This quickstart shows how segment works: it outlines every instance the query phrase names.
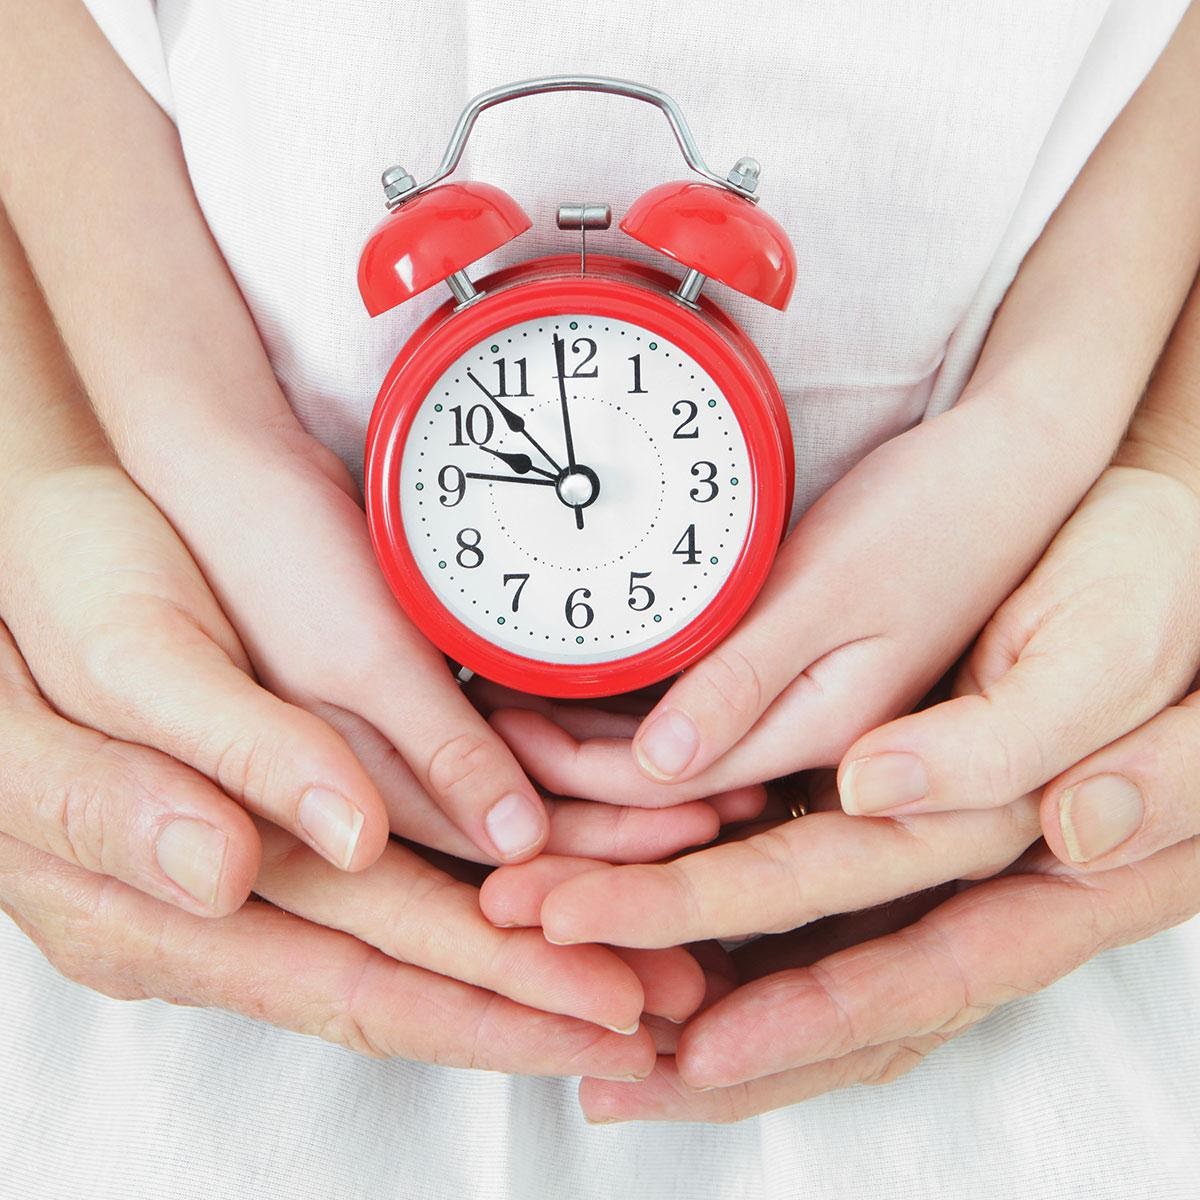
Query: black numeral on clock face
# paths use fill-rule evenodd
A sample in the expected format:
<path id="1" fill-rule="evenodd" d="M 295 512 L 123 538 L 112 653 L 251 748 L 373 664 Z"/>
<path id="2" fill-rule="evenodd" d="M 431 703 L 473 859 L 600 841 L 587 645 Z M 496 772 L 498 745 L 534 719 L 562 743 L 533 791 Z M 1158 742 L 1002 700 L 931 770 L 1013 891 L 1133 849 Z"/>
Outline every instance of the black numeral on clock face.
<path id="1" fill-rule="evenodd" d="M 672 407 L 672 415 L 684 417 L 674 431 L 673 438 L 678 439 L 699 439 L 699 433 L 696 423 L 698 407 L 695 403 L 689 400 L 679 400 Z"/>
<path id="2" fill-rule="evenodd" d="M 514 364 L 519 380 L 519 390 L 513 394 L 507 390 L 508 380 L 508 365 L 507 360 L 503 359 L 494 360 L 494 364 L 497 368 L 499 382 L 497 396 L 502 397 L 529 397 L 527 374 L 527 362 L 525 358 L 515 360 Z"/>
<path id="3" fill-rule="evenodd" d="M 674 547 L 672 553 L 683 558 L 686 565 L 697 565 L 701 559 L 696 544 L 695 524 L 689 525 Z"/>
<path id="4" fill-rule="evenodd" d="M 455 436 L 451 446 L 464 446 L 468 444 L 464 436 L 476 445 L 485 445 L 492 440 L 495 430 L 495 422 L 491 410 L 481 404 L 470 406 L 464 421 L 462 406 L 453 406 L 449 411 L 454 416 Z"/>
<path id="5" fill-rule="evenodd" d="M 518 581 L 511 603 L 511 610 L 514 614 L 518 612 L 522 592 L 530 577 L 528 573 L 512 573 L 503 575 L 503 585 L 507 588 L 513 581 Z"/>
<path id="6" fill-rule="evenodd" d="M 595 615 L 593 609 L 584 602 L 592 596 L 591 591 L 585 587 L 575 588 L 568 596 L 565 605 L 565 614 L 568 624 L 574 629 L 584 629 L 591 625 Z"/>
<path id="7" fill-rule="evenodd" d="M 648 579 L 653 572 L 630 572 L 628 605 L 630 609 L 639 612 L 645 612 L 655 604 L 655 593 L 649 586 L 636 582 L 641 579 Z"/>
<path id="8" fill-rule="evenodd" d="M 716 464 L 708 461 L 701 461 L 691 465 L 691 474 L 699 480 L 704 490 L 699 487 L 692 488 L 689 492 L 690 498 L 699 503 L 706 503 L 714 499 L 718 494 L 719 488 L 715 481 L 717 472 Z"/>
<path id="9" fill-rule="evenodd" d="M 477 529 L 468 527 L 458 532 L 456 539 L 459 549 L 456 558 L 457 564 L 465 569 L 473 569 L 479 567 L 484 560 L 484 554 L 481 548 L 481 532 Z"/>
<path id="10" fill-rule="evenodd" d="M 641 386 L 641 354 L 631 355 L 629 359 L 633 367 L 633 386 L 629 389 L 628 394 L 646 394 L 646 389 Z"/>
<path id="11" fill-rule="evenodd" d="M 570 348 L 572 354 L 583 354 L 584 356 L 569 373 L 569 378 L 598 378 L 598 365 L 592 367 L 590 371 L 585 369 L 593 360 L 597 353 L 597 344 L 592 338 L 580 337 L 573 341 Z M 582 348 L 586 346 L 586 351 Z"/>
<path id="12" fill-rule="evenodd" d="M 438 477 L 438 483 L 444 494 L 438 498 L 444 507 L 453 507 L 458 505 L 465 496 L 466 484 L 465 473 L 456 465 L 446 465 L 440 471 Z M 448 499 L 447 495 L 453 495 L 454 499 Z"/>

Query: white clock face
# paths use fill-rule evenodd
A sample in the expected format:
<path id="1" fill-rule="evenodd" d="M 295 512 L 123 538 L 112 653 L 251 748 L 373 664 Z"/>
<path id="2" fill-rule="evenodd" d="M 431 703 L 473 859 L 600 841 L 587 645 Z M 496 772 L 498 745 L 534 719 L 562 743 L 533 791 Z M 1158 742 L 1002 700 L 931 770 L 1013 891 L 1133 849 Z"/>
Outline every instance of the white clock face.
<path id="1" fill-rule="evenodd" d="M 754 492 L 744 436 L 727 400 L 697 363 L 665 338 L 626 322 L 581 314 L 522 322 L 492 335 L 457 359 L 422 402 L 405 442 L 400 473 L 400 512 L 416 564 L 440 600 L 459 620 L 490 642 L 525 657 L 548 662 L 588 664 L 623 659 L 664 641 L 692 622 L 712 601 L 735 565 L 748 533 Z"/>

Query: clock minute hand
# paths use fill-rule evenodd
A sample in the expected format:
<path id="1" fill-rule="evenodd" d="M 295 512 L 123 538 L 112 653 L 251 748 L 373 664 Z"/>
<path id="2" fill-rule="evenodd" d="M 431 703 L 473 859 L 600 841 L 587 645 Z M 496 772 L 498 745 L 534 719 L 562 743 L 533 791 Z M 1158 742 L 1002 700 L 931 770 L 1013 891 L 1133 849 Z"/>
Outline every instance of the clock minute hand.
<path id="1" fill-rule="evenodd" d="M 559 465 L 527 430 L 525 420 L 518 414 L 509 408 L 490 392 L 472 372 L 468 371 L 468 377 L 484 394 L 500 414 L 508 429 L 523 436 L 546 460 L 557 471 L 561 471 Z"/>
<path id="2" fill-rule="evenodd" d="M 565 439 L 569 468 L 573 470 L 576 466 L 565 379 L 565 342 L 555 333 L 553 339 Z"/>
<path id="3" fill-rule="evenodd" d="M 477 448 L 500 459 L 518 475 L 523 476 L 532 473 L 542 476 L 551 481 L 555 480 L 557 476 L 548 471 L 534 465 L 528 455 L 521 453 L 506 452 L 493 449 L 485 445 L 479 444 Z"/>

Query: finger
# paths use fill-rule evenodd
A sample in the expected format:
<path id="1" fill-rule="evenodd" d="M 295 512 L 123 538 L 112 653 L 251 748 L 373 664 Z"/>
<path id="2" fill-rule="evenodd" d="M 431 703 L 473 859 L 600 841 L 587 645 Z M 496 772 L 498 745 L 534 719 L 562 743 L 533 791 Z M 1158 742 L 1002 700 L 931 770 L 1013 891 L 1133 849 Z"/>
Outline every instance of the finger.
<path id="1" fill-rule="evenodd" d="M 526 863 L 502 867 L 492 872 L 480 887 L 479 906 L 485 917 L 498 927 L 540 927 L 541 907 L 547 895 L 560 884 L 591 871 L 603 870 L 606 864 L 587 858 L 569 857 L 545 853 Z"/>
<path id="2" fill-rule="evenodd" d="M 154 897 L 203 916 L 230 914 L 246 900 L 259 867 L 259 838 L 247 814 L 206 779 L 155 751 L 119 742 L 74 725 L 52 712 L 39 695 L 10 639 L 0 625 L 0 773 L 0 832 L 90 871 L 114 877 Z"/>
<path id="3" fill-rule="evenodd" d="M 449 673 L 441 656 L 394 612 L 381 628 L 372 670 L 353 679 L 353 690 L 330 698 L 373 724 L 399 750 L 423 787 L 457 827 L 485 854 L 500 862 L 522 861 L 540 852 L 546 841 L 550 827 L 544 805 L 507 745 L 470 703 Z M 415 680 L 421 681 L 419 697 L 412 691 Z M 394 663 L 404 663 L 403 673 L 398 677 Z"/>
<path id="4" fill-rule="evenodd" d="M 340 737 L 315 716 L 272 695 L 254 682 L 184 613 L 167 605 L 152 605 L 146 615 L 131 611 L 123 624 L 109 624 L 88 636 L 83 651 L 52 667 L 47 658 L 60 652 L 27 636 L 21 643 L 42 687 L 65 715 L 120 739 L 153 747 L 204 774 L 252 812 L 293 831 L 340 868 L 359 870 L 377 857 L 387 839 L 386 814 L 372 782 Z"/>
<path id="5" fill-rule="evenodd" d="M 856 652 L 830 658 L 790 685 L 744 738 L 705 771 L 669 782 L 650 780 L 638 766 L 627 737 L 593 736 L 581 741 L 539 711 L 530 708 L 497 710 L 490 719 L 530 775 L 554 793 L 654 808 L 709 796 L 801 770 L 835 765 L 858 736 L 913 706 L 930 684 L 925 672 L 915 675 L 911 664 L 898 663 L 899 651 L 889 643 L 873 641 Z"/>
<path id="6" fill-rule="evenodd" d="M 798 612 L 804 612 L 802 601 L 786 588 L 786 570 L 781 580 L 731 637 L 688 670 L 643 722 L 631 745 L 636 762 L 649 779 L 660 782 L 693 779 L 741 741 L 786 688 L 796 700 L 804 693 L 820 696 L 819 674 L 852 672 L 854 664 L 870 652 L 877 638 L 861 638 L 822 650 Z"/>
<path id="7" fill-rule="evenodd" d="M 174 1001 L 238 1012 L 296 1032 L 314 1035 L 375 1057 L 401 1057 L 445 1065 L 540 1075 L 596 1074 L 625 1079 L 647 1075 L 654 1062 L 649 1034 L 625 1037 L 574 1019 L 531 1009 L 482 989 L 392 959 L 347 934 L 304 921 L 273 906 L 253 901 L 222 921 L 203 921 L 60 862 L 10 839 L 0 838 L 0 899 L 61 972 L 82 983 L 119 998 L 165 997 Z"/>
<path id="8" fill-rule="evenodd" d="M 537 926 L 539 909 L 544 896 L 557 884 L 598 867 L 598 863 L 585 859 L 572 859 L 543 854 L 531 862 L 503 867 L 491 873 L 480 889 L 478 900 L 480 911 L 498 927 L 507 928 Z M 638 976 L 644 992 L 644 1011 L 679 1022 L 692 1015 L 704 998 L 706 988 L 704 974 L 695 957 L 680 946 L 655 950 L 618 948 L 615 952 Z"/>
<path id="9" fill-rule="evenodd" d="M 998 870 L 1020 854 L 1037 834 L 1037 804 L 1028 798 L 1003 809 L 864 822 L 837 812 L 820 812 L 778 825 L 751 837 L 691 853 L 669 863 L 601 868 L 563 882 L 546 897 L 539 914 L 547 937 L 557 943 L 598 942 L 647 948 L 791 929 L 835 913 L 871 907 L 959 877 L 986 864 Z"/>
<path id="10" fill-rule="evenodd" d="M 1146 724 L 1082 761 L 1046 787 L 1042 801 L 1042 823 L 1048 845 L 1060 859 L 1080 868 L 1103 870 L 1141 860 L 1200 832 L 1200 694 L 1192 694 L 1179 705 L 1166 709 Z"/>
<path id="11" fill-rule="evenodd" d="M 550 825 L 544 852 L 619 862 L 654 861 L 715 838 L 722 821 L 743 820 L 764 802 L 754 788 L 718 796 L 710 803 L 695 802 L 660 812 L 592 802 L 544 800 Z M 481 851 L 429 796 L 392 744 L 358 715 L 326 704 L 317 713 L 339 732 L 368 772 L 382 795 L 392 834 L 454 856 L 491 864 L 497 860 Z"/>
<path id="12" fill-rule="evenodd" d="M 695 1019 L 681 1038 L 677 1063 L 691 1086 L 725 1086 L 803 1065 L 839 1058 L 855 1051 L 912 1036 L 947 1038 L 1012 998 L 1042 988 L 1099 952 L 1180 920 L 1194 908 L 1200 875 L 1200 849 L 1186 842 L 1143 863 L 1081 879 L 1070 873 L 1010 875 L 973 887 L 941 905 L 911 927 L 835 954 L 807 968 L 773 974 L 741 987 Z"/>
<path id="13" fill-rule="evenodd" d="M 350 878 L 337 872 L 280 830 L 263 826 L 263 866 L 254 890 L 268 900 L 302 917 L 350 933 L 394 958 L 491 990 L 526 1005 L 579 1018 L 625 1034 L 635 1032 L 644 1006 L 644 993 L 635 973 L 612 953 L 598 946 L 557 947 L 547 943 L 538 929 L 497 929 L 481 914 L 477 889 L 453 880 L 410 851 L 393 842 L 374 866 Z"/>
<path id="14" fill-rule="evenodd" d="M 1037 651 L 1021 655 L 1004 674 L 975 694 L 962 695 L 869 732 L 848 750 L 838 773 L 842 807 L 850 814 L 919 813 L 999 806 L 1034 791 L 1081 758 L 1149 717 L 1171 698 L 1162 688 L 1174 685 L 1160 675 L 1154 685 L 1132 688 L 1122 676 L 1124 655 L 1106 643 L 1081 644 L 1076 636 L 1053 642 L 1044 637 Z M 1114 696 L 1129 697 L 1124 704 L 1114 702 Z"/>
<path id="15" fill-rule="evenodd" d="M 641 983 L 644 995 L 644 1011 L 677 1024 L 686 1020 L 694 1014 L 704 1000 L 706 989 L 705 974 L 696 959 L 681 946 L 654 950 L 616 948 L 613 952 L 633 970 Z"/>
<path id="16" fill-rule="evenodd" d="M 932 1038 L 915 1038 L 879 1047 L 872 1047 L 837 1060 L 816 1064 L 732 1086 L 699 1091 L 684 1082 L 673 1059 L 660 1057 L 653 1073 L 646 1080 L 633 1083 L 582 1079 L 578 1097 L 586 1119 L 592 1124 L 608 1124 L 639 1120 L 732 1123 L 857 1084 L 885 1084 L 893 1081 L 913 1068 L 940 1043 Z"/>

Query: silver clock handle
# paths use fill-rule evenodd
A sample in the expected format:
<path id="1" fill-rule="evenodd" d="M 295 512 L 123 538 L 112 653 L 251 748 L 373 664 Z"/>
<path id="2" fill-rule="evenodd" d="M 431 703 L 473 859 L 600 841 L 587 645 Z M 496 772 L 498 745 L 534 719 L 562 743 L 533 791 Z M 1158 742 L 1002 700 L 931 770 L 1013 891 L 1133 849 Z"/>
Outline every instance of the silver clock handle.
<path id="1" fill-rule="evenodd" d="M 705 179 L 752 201 L 757 201 L 756 191 L 759 168 L 753 159 L 740 159 L 724 179 L 710 169 L 701 156 L 689 126 L 675 100 L 661 90 L 634 82 L 601 76 L 556 75 L 516 82 L 481 93 L 470 102 L 459 117 L 439 166 L 433 176 L 419 184 L 403 168 L 395 167 L 384 173 L 383 181 L 390 207 L 395 207 L 445 179 L 457 168 L 477 118 L 482 112 L 501 103 L 533 95 L 559 91 L 593 92 L 624 96 L 654 105 L 665 114 L 688 166 Z"/>

